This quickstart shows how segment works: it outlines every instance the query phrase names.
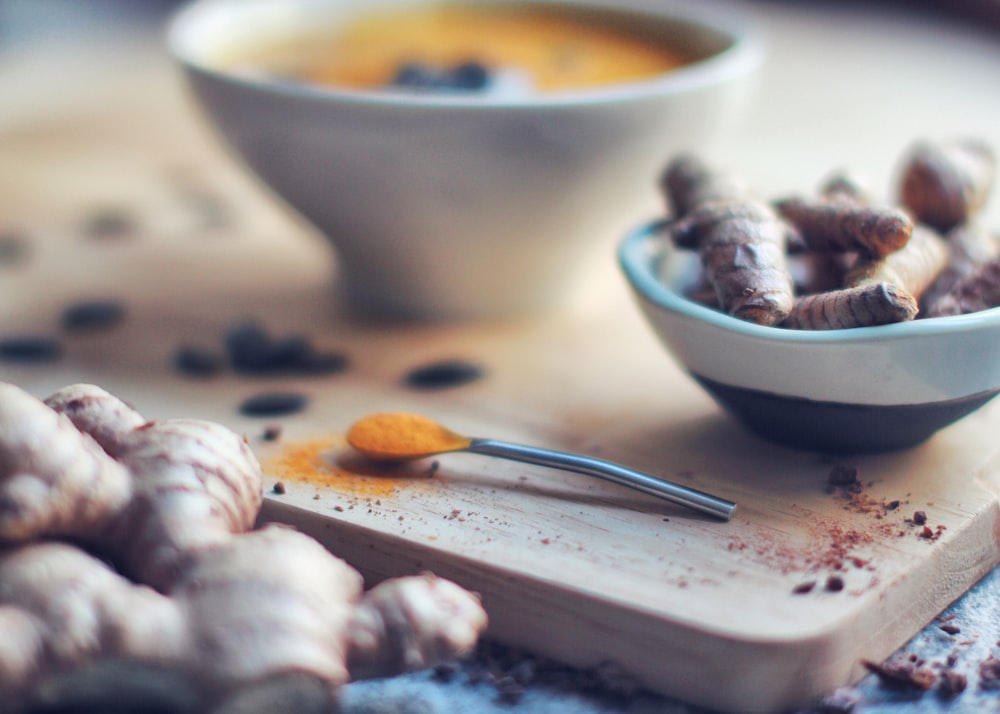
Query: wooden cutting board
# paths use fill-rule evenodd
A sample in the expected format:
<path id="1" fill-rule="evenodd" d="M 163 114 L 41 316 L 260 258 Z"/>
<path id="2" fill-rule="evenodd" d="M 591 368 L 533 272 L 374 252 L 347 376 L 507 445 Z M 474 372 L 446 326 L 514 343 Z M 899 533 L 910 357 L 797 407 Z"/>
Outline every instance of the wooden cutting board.
<path id="1" fill-rule="evenodd" d="M 25 238 L 26 255 L 0 264 L 0 332 L 54 334 L 66 345 L 65 357 L 49 365 L 0 365 L 0 377 L 43 396 L 68 382 L 94 381 L 132 403 L 148 417 L 193 416 L 217 420 L 248 436 L 269 475 L 264 518 L 290 523 L 314 535 L 374 581 L 429 569 L 482 593 L 493 636 L 581 666 L 612 660 L 653 690 L 726 711 L 767 712 L 799 705 L 864 673 L 859 661 L 888 656 L 998 562 L 999 403 L 990 405 L 915 449 L 890 455 L 836 460 L 765 444 L 730 420 L 666 357 L 636 312 L 612 258 L 616 236 L 609 236 L 607 265 L 586 294 L 549 315 L 485 324 L 417 325 L 364 321 L 340 312 L 330 287 L 337 269 L 322 239 L 278 209 L 235 168 L 192 115 L 162 58 L 141 53 L 124 69 L 119 55 L 110 52 L 11 62 L 4 88 L 21 96 L 0 119 L 0 213 L 5 233 Z M 351 460 L 342 438 L 351 421 L 368 412 L 416 410 L 471 435 L 495 437 L 606 458 L 734 500 L 740 505 L 735 520 L 723 524 L 613 484 L 567 473 L 456 453 L 400 471 L 375 473 Z M 327 377 L 254 379 L 228 374 L 209 380 L 186 379 L 171 368 L 172 353 L 183 343 L 219 348 L 224 331 L 246 315 L 260 319 L 278 333 L 304 332 L 323 348 L 343 351 L 352 361 L 344 373 Z M 107 332 L 73 336 L 60 332 L 59 315 L 66 305 L 90 297 L 120 299 L 129 311 L 124 325 Z M 484 378 L 457 388 L 420 393 L 402 383 L 409 370 L 442 359 L 463 359 L 483 367 Z M 240 416 L 236 407 L 247 395 L 274 390 L 307 393 L 311 403 L 303 414 L 268 421 Z M 95 235 L 93 218 L 112 214 L 129 219 L 127 230 Z M 857 470 L 861 487 L 854 491 L 828 483 L 835 470 Z M 277 442 L 261 438 L 271 423 L 283 429 Z M 917 510 L 926 514 L 927 531 L 912 521 Z M 65 91 L 38 93 L 57 79 Z"/>

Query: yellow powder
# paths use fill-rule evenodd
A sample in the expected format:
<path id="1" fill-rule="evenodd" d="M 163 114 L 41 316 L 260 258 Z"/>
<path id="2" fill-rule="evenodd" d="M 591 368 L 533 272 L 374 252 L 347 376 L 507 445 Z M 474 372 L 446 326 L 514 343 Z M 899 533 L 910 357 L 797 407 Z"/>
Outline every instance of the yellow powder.
<path id="1" fill-rule="evenodd" d="M 347 440 L 350 445 L 369 458 L 380 460 L 401 460 L 461 449 L 469 445 L 470 440 L 447 429 L 433 420 L 417 414 L 398 412 L 376 414 L 363 418 L 352 425 L 347 434 Z"/>
<path id="2" fill-rule="evenodd" d="M 403 487 L 410 488 L 424 480 L 413 476 L 427 476 L 426 468 L 418 472 L 393 470 L 392 472 L 364 473 L 360 469 L 348 468 L 332 460 L 331 455 L 338 449 L 343 447 L 343 439 L 331 437 L 284 443 L 275 454 L 260 457 L 264 472 L 278 480 L 305 483 L 320 487 L 328 487 L 360 499 L 374 500 L 391 497 Z"/>

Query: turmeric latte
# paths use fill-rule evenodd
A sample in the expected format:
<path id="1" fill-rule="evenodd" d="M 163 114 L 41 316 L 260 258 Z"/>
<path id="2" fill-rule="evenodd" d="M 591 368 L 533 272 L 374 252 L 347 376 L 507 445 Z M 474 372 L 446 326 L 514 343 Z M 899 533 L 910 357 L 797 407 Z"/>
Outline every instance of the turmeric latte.
<path id="1" fill-rule="evenodd" d="M 667 41 L 655 21 L 625 12 L 542 4 L 444 4 L 368 12 L 344 24 L 317 29 L 262 46 L 250 48 L 224 59 L 224 64 L 312 83 L 352 89 L 368 89 L 389 86 L 402 67 L 416 63 L 440 69 L 475 62 L 491 72 L 511 70 L 523 73 L 537 91 L 571 90 L 646 79 L 664 73 L 693 60 Z"/>

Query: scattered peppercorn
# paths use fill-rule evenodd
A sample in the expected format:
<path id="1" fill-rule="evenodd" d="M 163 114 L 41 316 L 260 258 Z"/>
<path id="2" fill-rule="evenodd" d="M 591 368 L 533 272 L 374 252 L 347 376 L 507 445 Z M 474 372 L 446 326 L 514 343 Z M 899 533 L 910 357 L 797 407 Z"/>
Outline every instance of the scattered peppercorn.
<path id="1" fill-rule="evenodd" d="M 457 387 L 481 378 L 484 374 L 483 369 L 474 364 L 460 360 L 445 360 L 426 365 L 410 371 L 404 378 L 404 383 L 410 388 L 422 390 L 433 390 Z"/>
<path id="2" fill-rule="evenodd" d="M 923 511 L 917 511 L 912 515 L 912 520 L 915 525 L 922 525 L 926 524 L 927 520 L 927 514 Z"/>
<path id="3" fill-rule="evenodd" d="M 845 586 L 844 580 L 839 576 L 831 575 L 827 580 L 825 584 L 825 590 L 829 592 L 839 592 L 843 590 Z"/>
<path id="4" fill-rule="evenodd" d="M 187 346 L 179 348 L 174 355 L 173 363 L 177 371 L 185 375 L 195 377 L 210 377 L 221 373 L 225 367 L 225 360 L 219 354 L 200 348 Z"/>
<path id="5" fill-rule="evenodd" d="M 273 493 L 280 495 L 284 495 L 286 492 L 286 488 L 285 484 L 281 481 L 276 481 L 272 488 Z"/>
<path id="6" fill-rule="evenodd" d="M 480 62 L 466 61 L 449 68 L 438 69 L 419 62 L 405 62 L 400 66 L 390 82 L 390 86 L 412 90 L 425 91 L 457 91 L 476 92 L 485 90 L 491 82 L 491 74 L 488 68 Z"/>
<path id="7" fill-rule="evenodd" d="M 291 392 L 264 392 L 246 398 L 239 406 L 239 412 L 246 416 L 257 417 L 280 416 L 297 413 L 305 409 L 308 403 L 308 398 L 302 394 Z"/>
<path id="8" fill-rule="evenodd" d="M 793 588 L 792 593 L 800 595 L 810 593 L 814 589 L 816 584 L 815 581 L 808 581 L 797 585 Z"/>
<path id="9" fill-rule="evenodd" d="M 126 315 L 125 307 L 121 302 L 111 299 L 95 300 L 81 302 L 71 305 L 64 310 L 61 319 L 61 325 L 64 330 L 77 333 L 108 329 L 121 323 Z"/>
<path id="10" fill-rule="evenodd" d="M 238 373 L 254 375 L 284 373 L 315 376 L 337 373 L 347 368 L 348 360 L 345 355 L 334 352 L 318 352 L 309 339 L 301 335 L 295 335 L 275 340 L 261 325 L 254 322 L 245 322 L 230 330 L 225 337 L 226 352 L 232 368 Z"/>
<path id="11" fill-rule="evenodd" d="M 31 363 L 41 363 L 57 361 L 62 355 L 62 346 L 55 338 L 38 335 L 24 335 L 4 338 L 0 339 L 0 359 L 10 362 Z"/>
<path id="12" fill-rule="evenodd" d="M 264 441 L 272 442 L 280 439 L 283 431 L 281 425 L 267 425 L 261 435 L 261 439 Z"/>
<path id="13" fill-rule="evenodd" d="M 0 264 L 14 264 L 22 262 L 28 256 L 28 244 L 26 240 L 18 234 L 12 233 L 0 233 Z"/>
<path id="14" fill-rule="evenodd" d="M 106 208 L 98 211 L 86 218 L 82 227 L 82 232 L 85 237 L 98 240 L 115 240 L 130 237 L 137 232 L 137 227 L 134 219 L 127 213 L 122 210 Z"/>

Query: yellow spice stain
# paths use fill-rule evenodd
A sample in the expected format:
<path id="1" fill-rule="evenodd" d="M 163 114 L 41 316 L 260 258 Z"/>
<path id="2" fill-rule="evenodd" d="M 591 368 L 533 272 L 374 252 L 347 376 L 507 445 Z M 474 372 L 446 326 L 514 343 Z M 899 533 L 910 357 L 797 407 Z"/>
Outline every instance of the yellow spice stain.
<path id="1" fill-rule="evenodd" d="M 264 473 L 278 480 L 303 483 L 336 490 L 346 495 L 366 500 L 375 500 L 392 497 L 403 489 L 409 490 L 426 488 L 433 484 L 434 464 L 414 463 L 384 465 L 371 462 L 350 450 L 343 435 L 333 435 L 297 441 L 289 441 L 278 445 L 275 452 L 259 457 Z"/>

